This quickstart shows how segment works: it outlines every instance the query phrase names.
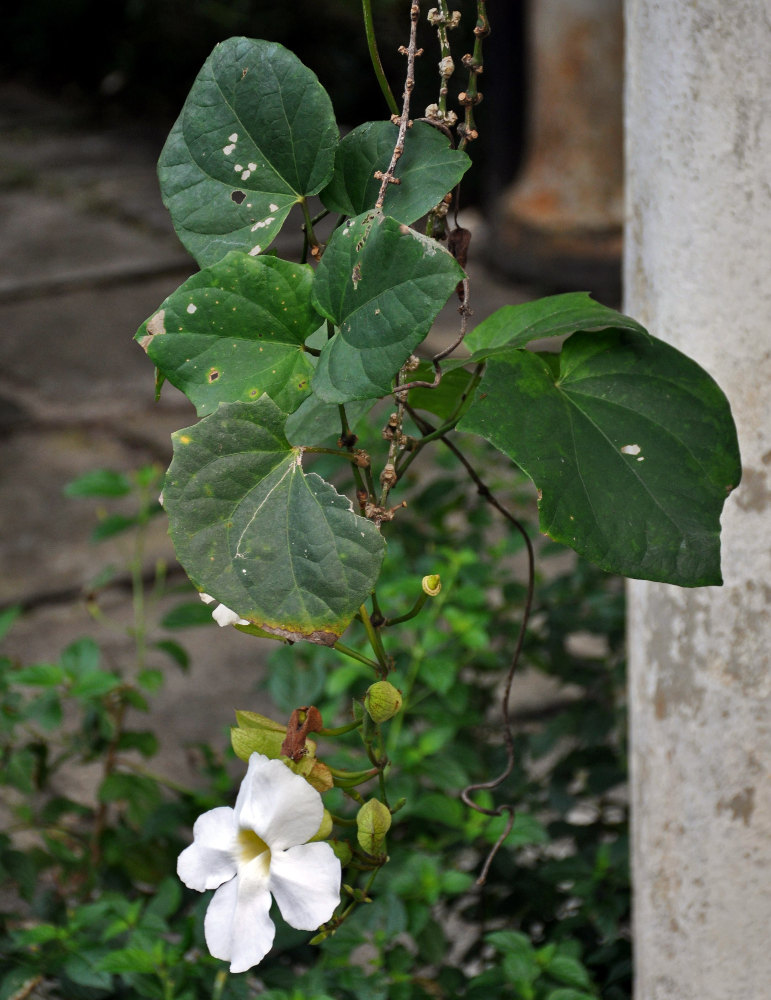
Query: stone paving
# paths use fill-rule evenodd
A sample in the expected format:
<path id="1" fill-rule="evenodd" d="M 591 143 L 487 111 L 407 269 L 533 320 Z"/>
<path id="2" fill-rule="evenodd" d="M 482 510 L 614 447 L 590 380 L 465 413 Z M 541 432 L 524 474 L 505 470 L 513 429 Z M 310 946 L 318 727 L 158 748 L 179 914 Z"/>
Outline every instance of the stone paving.
<path id="1" fill-rule="evenodd" d="M 102 503 L 62 496 L 65 483 L 97 466 L 128 471 L 151 462 L 169 464 L 171 431 L 195 419 L 192 407 L 177 390 L 166 389 L 159 404 L 153 401 L 153 370 L 132 337 L 138 326 L 196 266 L 177 241 L 159 194 L 154 166 L 165 136 L 141 125 L 101 130 L 79 128 L 66 109 L 10 87 L 0 90 L 0 389 L 0 608 L 20 603 L 26 611 L 6 639 L 3 651 L 26 662 L 55 659 L 68 641 L 90 634 L 101 644 L 107 663 L 125 666 L 131 655 L 125 629 L 131 619 L 131 599 L 124 579 L 104 593 L 100 604 L 113 623 L 93 621 L 83 601 L 90 582 L 108 563 L 124 564 L 119 541 L 94 544 L 88 541 Z M 184 743 L 224 740 L 235 707 L 269 710 L 263 694 L 254 692 L 266 648 L 257 640 L 214 626 L 182 632 L 180 640 L 193 657 L 189 675 L 170 667 L 164 692 L 155 701 L 153 721 L 163 738 L 159 767 L 184 781 L 192 779 Z M 471 263 L 474 303 L 478 316 L 527 297 L 526 290 L 497 282 Z M 176 566 L 162 517 L 152 526 L 145 561 L 149 570 L 159 559 Z M 449 308 L 435 330 L 436 344 L 453 328 L 454 312 Z"/>

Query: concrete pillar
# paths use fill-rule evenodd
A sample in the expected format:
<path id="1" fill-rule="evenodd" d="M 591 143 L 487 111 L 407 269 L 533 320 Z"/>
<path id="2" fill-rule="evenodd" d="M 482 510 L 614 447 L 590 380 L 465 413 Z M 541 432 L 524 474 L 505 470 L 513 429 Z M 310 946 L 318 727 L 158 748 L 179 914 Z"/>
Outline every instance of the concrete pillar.
<path id="1" fill-rule="evenodd" d="M 636 1000 L 766 1000 L 771 994 L 771 589 L 771 9 L 767 0 L 627 0 L 625 308 L 656 334 L 695 358 L 717 379 L 731 402 L 739 433 L 744 468 L 742 485 L 728 500 L 723 517 L 723 587 L 692 590 L 639 582 L 629 584 L 629 631 Z"/>
<path id="2" fill-rule="evenodd" d="M 623 212 L 622 116 L 623 8 L 621 0 L 530 0 L 528 7 L 528 114 L 525 161 L 521 173 L 501 198 L 499 227 L 500 267 L 513 276 L 565 289 L 576 287 L 601 293 L 611 287 L 618 296 Z"/>

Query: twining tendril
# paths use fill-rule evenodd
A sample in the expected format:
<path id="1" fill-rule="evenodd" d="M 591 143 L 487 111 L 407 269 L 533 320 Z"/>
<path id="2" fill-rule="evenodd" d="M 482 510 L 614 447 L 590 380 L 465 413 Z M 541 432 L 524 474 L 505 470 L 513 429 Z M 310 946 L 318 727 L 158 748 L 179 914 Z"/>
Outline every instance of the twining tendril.
<path id="1" fill-rule="evenodd" d="M 515 818 L 515 810 L 513 804 L 505 804 L 492 809 L 481 806 L 470 797 L 475 791 L 496 789 L 512 774 L 515 762 L 514 747 L 509 706 L 512 683 L 520 658 L 534 600 L 535 558 L 533 546 L 525 527 L 510 511 L 501 504 L 470 463 L 450 438 L 443 434 L 440 439 L 462 464 L 476 486 L 478 494 L 493 507 L 519 532 L 525 543 L 528 561 L 528 577 L 525 601 L 519 631 L 507 674 L 501 705 L 507 761 L 502 773 L 493 779 L 467 786 L 461 793 L 461 799 L 467 806 L 485 815 L 494 816 L 508 814 L 506 825 L 488 854 L 476 883 L 481 886 L 485 884 L 491 863 L 511 831 Z M 409 406 L 408 411 L 423 433 L 430 434 L 435 429 Z"/>

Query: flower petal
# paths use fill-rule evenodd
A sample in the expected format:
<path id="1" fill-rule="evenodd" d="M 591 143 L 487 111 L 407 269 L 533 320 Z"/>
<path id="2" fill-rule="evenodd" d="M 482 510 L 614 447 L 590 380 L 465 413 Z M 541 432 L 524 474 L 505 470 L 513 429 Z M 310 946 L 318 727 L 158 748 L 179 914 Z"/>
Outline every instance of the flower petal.
<path id="1" fill-rule="evenodd" d="M 317 832 L 323 817 L 322 797 L 301 776 L 294 774 L 282 761 L 254 753 L 250 757 L 247 773 L 241 786 L 235 806 L 235 816 L 238 827 L 249 827 L 260 836 L 273 851 L 305 843 Z"/>
<path id="2" fill-rule="evenodd" d="M 223 604 L 219 604 L 217 608 L 212 613 L 212 617 L 220 627 L 225 627 L 236 624 L 250 624 L 247 620 L 242 618 L 235 612 Z"/>
<path id="3" fill-rule="evenodd" d="M 229 807 L 218 807 L 203 814 L 197 819 L 193 827 L 194 843 L 185 849 L 178 858 L 177 871 L 179 878 L 190 888 L 200 891 L 217 888 L 236 874 L 237 866 L 232 852 L 235 835 L 235 811 Z"/>
<path id="4" fill-rule="evenodd" d="M 218 888 L 208 907 L 204 923 L 205 939 L 210 952 L 215 957 L 230 962 L 230 971 L 234 973 L 244 972 L 260 962 L 271 948 L 275 934 L 275 927 L 269 916 L 271 898 L 263 880 L 244 883 L 239 877 Z"/>
<path id="5" fill-rule="evenodd" d="M 330 919 L 340 899 L 341 864 L 327 843 L 314 843 L 293 847 L 286 851 L 272 853 L 270 873 L 270 887 L 284 919 L 294 928 L 306 930 L 314 930 Z"/>

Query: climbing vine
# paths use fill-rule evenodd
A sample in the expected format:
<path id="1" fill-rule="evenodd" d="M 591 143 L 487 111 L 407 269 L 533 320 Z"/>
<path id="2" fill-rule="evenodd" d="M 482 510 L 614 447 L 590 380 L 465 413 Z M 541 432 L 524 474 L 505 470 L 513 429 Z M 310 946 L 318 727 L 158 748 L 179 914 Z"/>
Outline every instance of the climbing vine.
<path id="1" fill-rule="evenodd" d="M 237 37 L 218 44 L 198 75 L 159 159 L 159 184 L 177 233 L 201 269 L 168 296 L 135 335 L 157 370 L 158 392 L 166 380 L 184 393 L 197 410 L 198 422 L 176 432 L 162 499 L 177 557 L 219 623 L 284 645 L 283 671 L 312 646 L 327 648 L 329 683 L 351 663 L 370 672 L 371 680 L 332 720 L 301 695 L 288 718 L 270 719 L 245 708 L 238 711 L 231 742 L 249 768 L 234 810 L 219 807 L 203 814 L 180 864 L 180 877 L 195 890 L 217 889 L 205 918 L 208 948 L 239 972 L 260 962 L 272 943 L 271 894 L 288 923 L 326 941 L 369 900 L 405 803 L 392 788 L 405 752 L 401 720 L 411 710 L 420 657 L 406 679 L 393 676 L 400 628 L 419 629 L 420 615 L 464 569 L 436 550 L 433 571 L 382 592 L 382 572 L 402 560 L 406 510 L 399 492 L 407 474 L 430 477 L 430 454 L 446 451 L 527 548 L 529 571 L 521 626 L 509 653 L 501 721 L 506 754 L 503 773 L 462 791 L 463 803 L 490 816 L 507 813 L 477 874 L 483 883 L 495 852 L 511 833 L 514 811 L 503 786 L 514 764 L 507 698 L 533 599 L 533 548 L 528 532 L 498 498 L 462 443 L 481 437 L 535 484 L 540 531 L 609 572 L 691 587 L 720 584 L 720 513 L 740 474 L 735 430 L 725 396 L 704 369 L 629 318 L 581 293 L 556 295 L 477 316 L 466 264 L 474 246 L 457 220 L 458 191 L 477 138 L 484 40 L 490 29 L 484 2 L 479 2 L 469 52 L 459 60 L 468 81 L 452 111 L 448 83 L 456 69 L 452 43 L 462 24 L 444 1 L 427 13 L 427 30 L 417 1 L 409 3 L 402 104 L 396 106 L 377 54 L 369 2 L 364 1 L 365 29 L 390 118 L 363 123 L 341 138 L 330 99 L 315 74 L 278 43 Z M 427 56 L 418 39 L 423 29 L 439 60 L 438 97 L 421 115 L 414 110 L 415 60 Z M 457 304 L 457 330 L 438 354 L 426 351 L 424 341 L 447 302 Z M 352 740 L 359 740 L 359 763 L 331 764 L 325 747 L 341 743 L 353 759 Z M 277 236 L 297 232 L 296 251 L 286 260 L 272 249 Z M 381 435 L 361 439 L 374 414 L 380 415 Z"/>

